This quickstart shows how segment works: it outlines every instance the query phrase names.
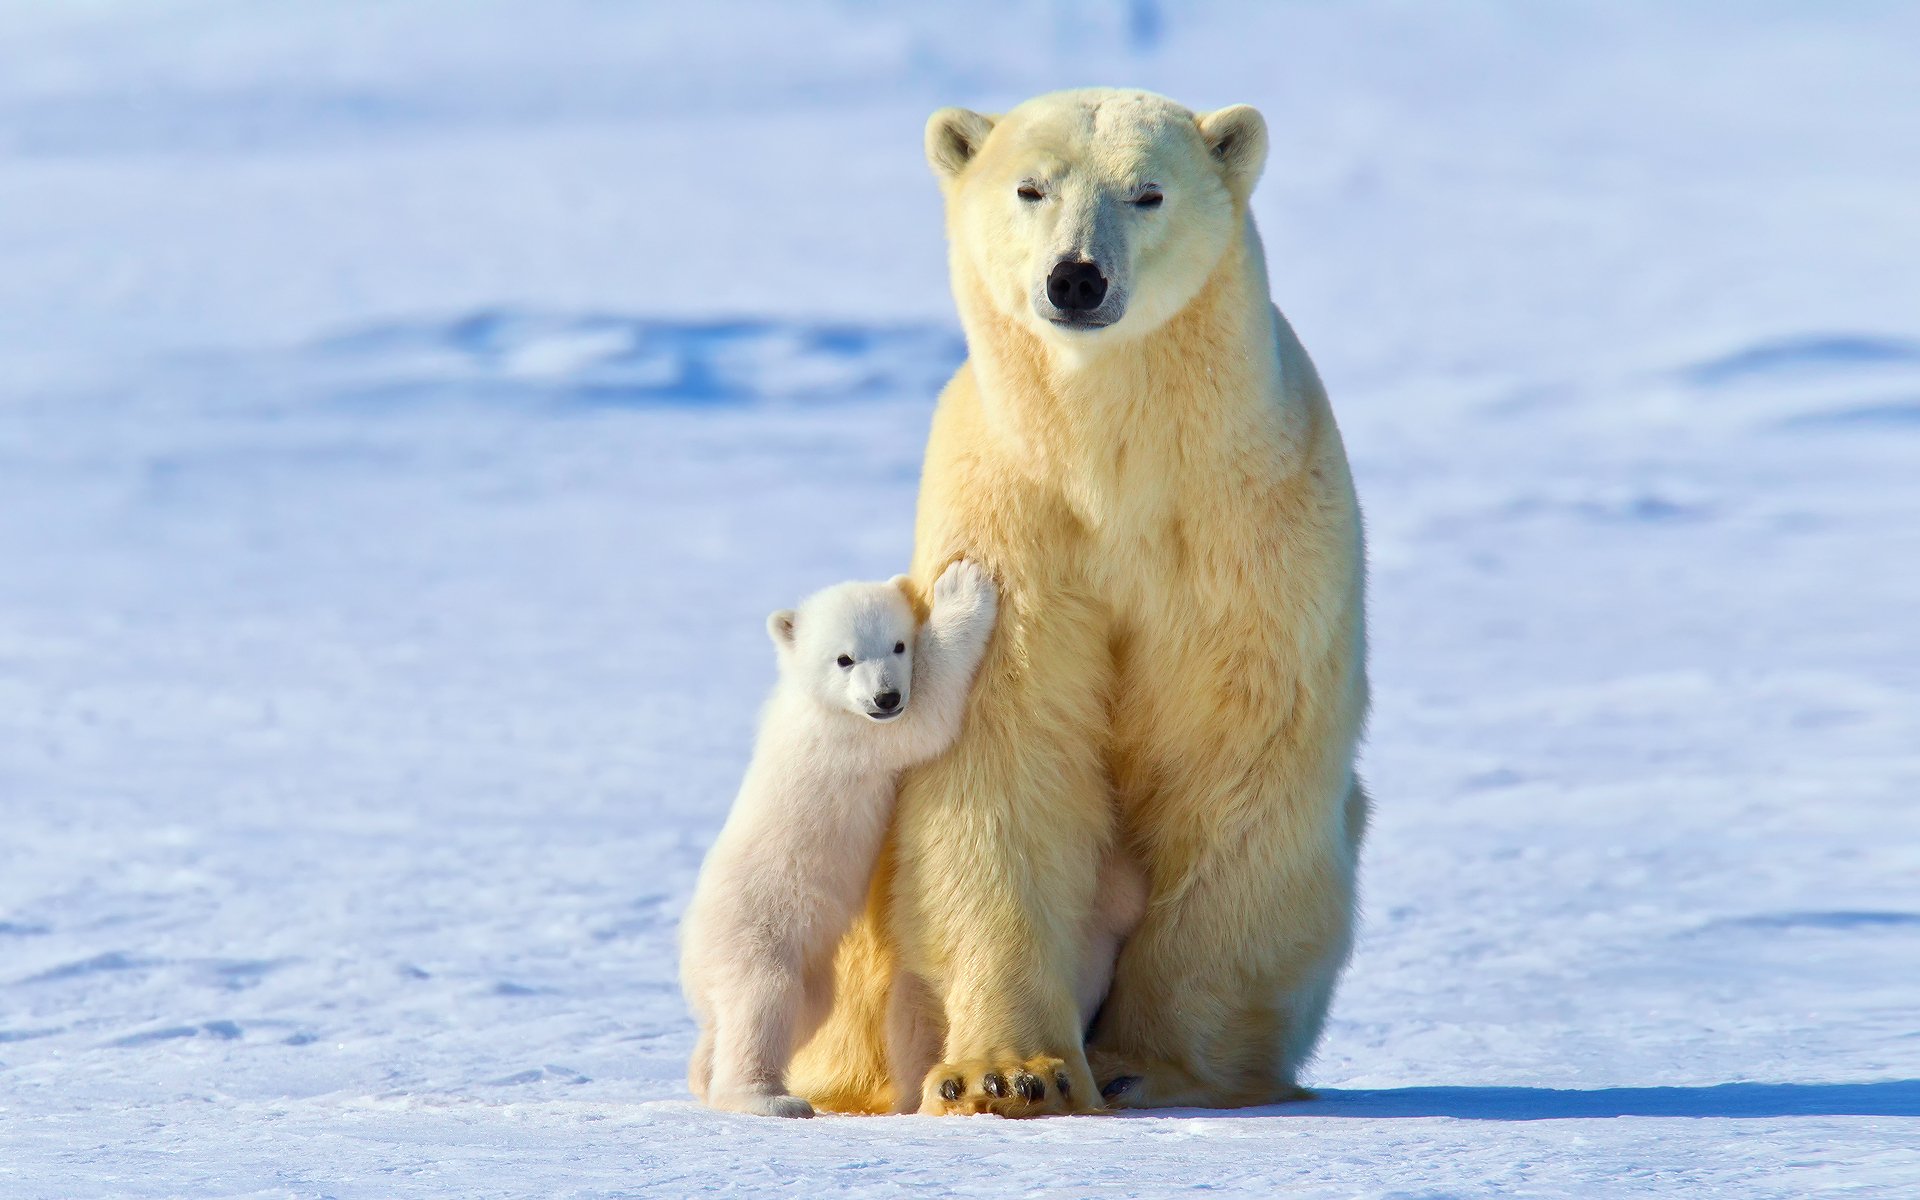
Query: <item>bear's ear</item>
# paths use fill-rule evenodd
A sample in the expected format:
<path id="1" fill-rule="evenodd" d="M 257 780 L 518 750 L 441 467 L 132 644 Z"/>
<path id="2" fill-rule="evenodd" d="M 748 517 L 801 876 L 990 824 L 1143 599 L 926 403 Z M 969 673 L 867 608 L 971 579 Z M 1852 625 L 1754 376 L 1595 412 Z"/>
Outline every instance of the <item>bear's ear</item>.
<path id="1" fill-rule="evenodd" d="M 1211 156 L 1220 164 L 1230 188 L 1243 201 L 1251 193 L 1264 165 L 1268 146 L 1266 123 L 1260 113 L 1250 105 L 1233 105 L 1202 116 L 1198 121 L 1199 130 Z"/>
<path id="2" fill-rule="evenodd" d="M 925 131 L 925 151 L 929 162 L 943 183 L 956 178 L 979 152 L 994 125 L 993 117 L 958 107 L 947 107 L 936 111 L 928 120 Z"/>
<path id="3" fill-rule="evenodd" d="M 890 578 L 889 583 L 903 594 L 914 611 L 918 621 L 924 623 L 930 613 L 928 607 L 910 575 L 900 574 Z"/>
<path id="4" fill-rule="evenodd" d="M 772 613 L 767 620 L 768 632 L 776 647 L 784 651 L 793 647 L 795 634 L 796 611 L 788 609 L 784 609 Z"/>

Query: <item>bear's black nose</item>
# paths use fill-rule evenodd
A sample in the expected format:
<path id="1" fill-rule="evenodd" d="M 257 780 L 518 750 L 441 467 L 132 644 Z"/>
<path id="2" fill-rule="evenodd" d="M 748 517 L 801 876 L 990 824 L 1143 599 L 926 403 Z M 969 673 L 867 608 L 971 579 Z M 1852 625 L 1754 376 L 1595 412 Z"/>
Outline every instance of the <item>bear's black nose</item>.
<path id="1" fill-rule="evenodd" d="M 896 691 L 888 691 L 875 695 L 874 700 L 875 707 L 884 712 L 890 712 L 896 709 L 900 702 L 900 693 Z"/>
<path id="2" fill-rule="evenodd" d="M 1107 282 L 1094 263 L 1064 261 L 1057 264 L 1050 274 L 1047 283 L 1048 298 L 1055 307 L 1063 311 L 1080 312 L 1093 310 L 1100 305 L 1107 291 Z"/>

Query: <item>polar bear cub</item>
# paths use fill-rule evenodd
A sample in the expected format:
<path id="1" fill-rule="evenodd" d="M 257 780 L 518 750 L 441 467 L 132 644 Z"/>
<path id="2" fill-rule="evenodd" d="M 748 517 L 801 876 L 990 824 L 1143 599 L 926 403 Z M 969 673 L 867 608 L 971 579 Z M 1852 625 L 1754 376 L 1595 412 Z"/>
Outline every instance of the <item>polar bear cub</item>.
<path id="1" fill-rule="evenodd" d="M 683 928 L 682 984 L 702 1031 L 688 1072 L 691 1091 L 712 1107 L 766 1115 L 808 1117 L 813 1108 L 785 1087 L 788 1059 L 824 1019 L 831 1005 L 832 961 L 838 943 L 864 904 L 878 852 L 891 817 L 899 773 L 946 750 L 957 737 L 970 688 L 997 618 L 997 589 L 982 568 L 963 560 L 950 565 L 934 584 L 929 618 L 921 628 L 904 575 L 888 582 L 838 584 L 768 618 L 779 659 L 779 679 L 764 710 L 757 744 L 734 806 L 702 869 Z"/>

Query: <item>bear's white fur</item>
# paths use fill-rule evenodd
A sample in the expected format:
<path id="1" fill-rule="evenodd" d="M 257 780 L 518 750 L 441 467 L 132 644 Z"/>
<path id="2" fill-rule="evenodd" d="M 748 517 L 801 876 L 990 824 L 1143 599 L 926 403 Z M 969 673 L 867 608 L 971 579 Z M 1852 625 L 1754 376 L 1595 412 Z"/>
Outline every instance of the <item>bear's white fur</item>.
<path id="1" fill-rule="evenodd" d="M 900 771 L 944 752 L 957 735 L 971 684 L 997 617 L 997 591 L 985 571 L 966 561 L 949 566 L 933 586 L 930 617 L 921 628 L 905 576 L 890 582 L 838 584 L 768 618 L 780 665 L 779 679 L 764 712 L 755 751 L 733 809 L 703 868 L 683 929 L 682 986 L 702 1028 L 688 1078 L 694 1094 L 716 1108 L 789 1117 L 812 1116 L 809 1102 L 788 1092 L 784 1075 L 793 1050 L 823 1019 L 831 1003 L 833 950 L 862 904 L 891 814 Z"/>

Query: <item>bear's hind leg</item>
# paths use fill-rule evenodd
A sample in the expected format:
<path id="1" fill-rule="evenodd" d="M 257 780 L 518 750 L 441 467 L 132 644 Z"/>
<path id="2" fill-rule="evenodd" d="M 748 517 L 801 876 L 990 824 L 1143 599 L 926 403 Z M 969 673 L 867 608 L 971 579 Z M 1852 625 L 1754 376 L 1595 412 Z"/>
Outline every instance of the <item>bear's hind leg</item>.
<path id="1" fill-rule="evenodd" d="M 1163 882 L 1141 926 L 1121 951 L 1112 988 L 1091 1037 L 1089 1055 L 1107 1103 L 1116 1107 L 1244 1107 L 1304 1098 L 1297 1075 L 1318 1041 L 1338 978 L 1350 950 L 1354 912 L 1354 860 L 1360 838 L 1345 827 L 1350 815 L 1361 809 L 1345 786 L 1334 798 L 1276 797 L 1258 805 L 1269 819 L 1209 846 L 1184 879 Z M 1326 814 L 1332 828 L 1304 829 L 1296 822 L 1303 810 Z M 1318 854 L 1300 855 L 1302 845 L 1322 848 Z"/>

